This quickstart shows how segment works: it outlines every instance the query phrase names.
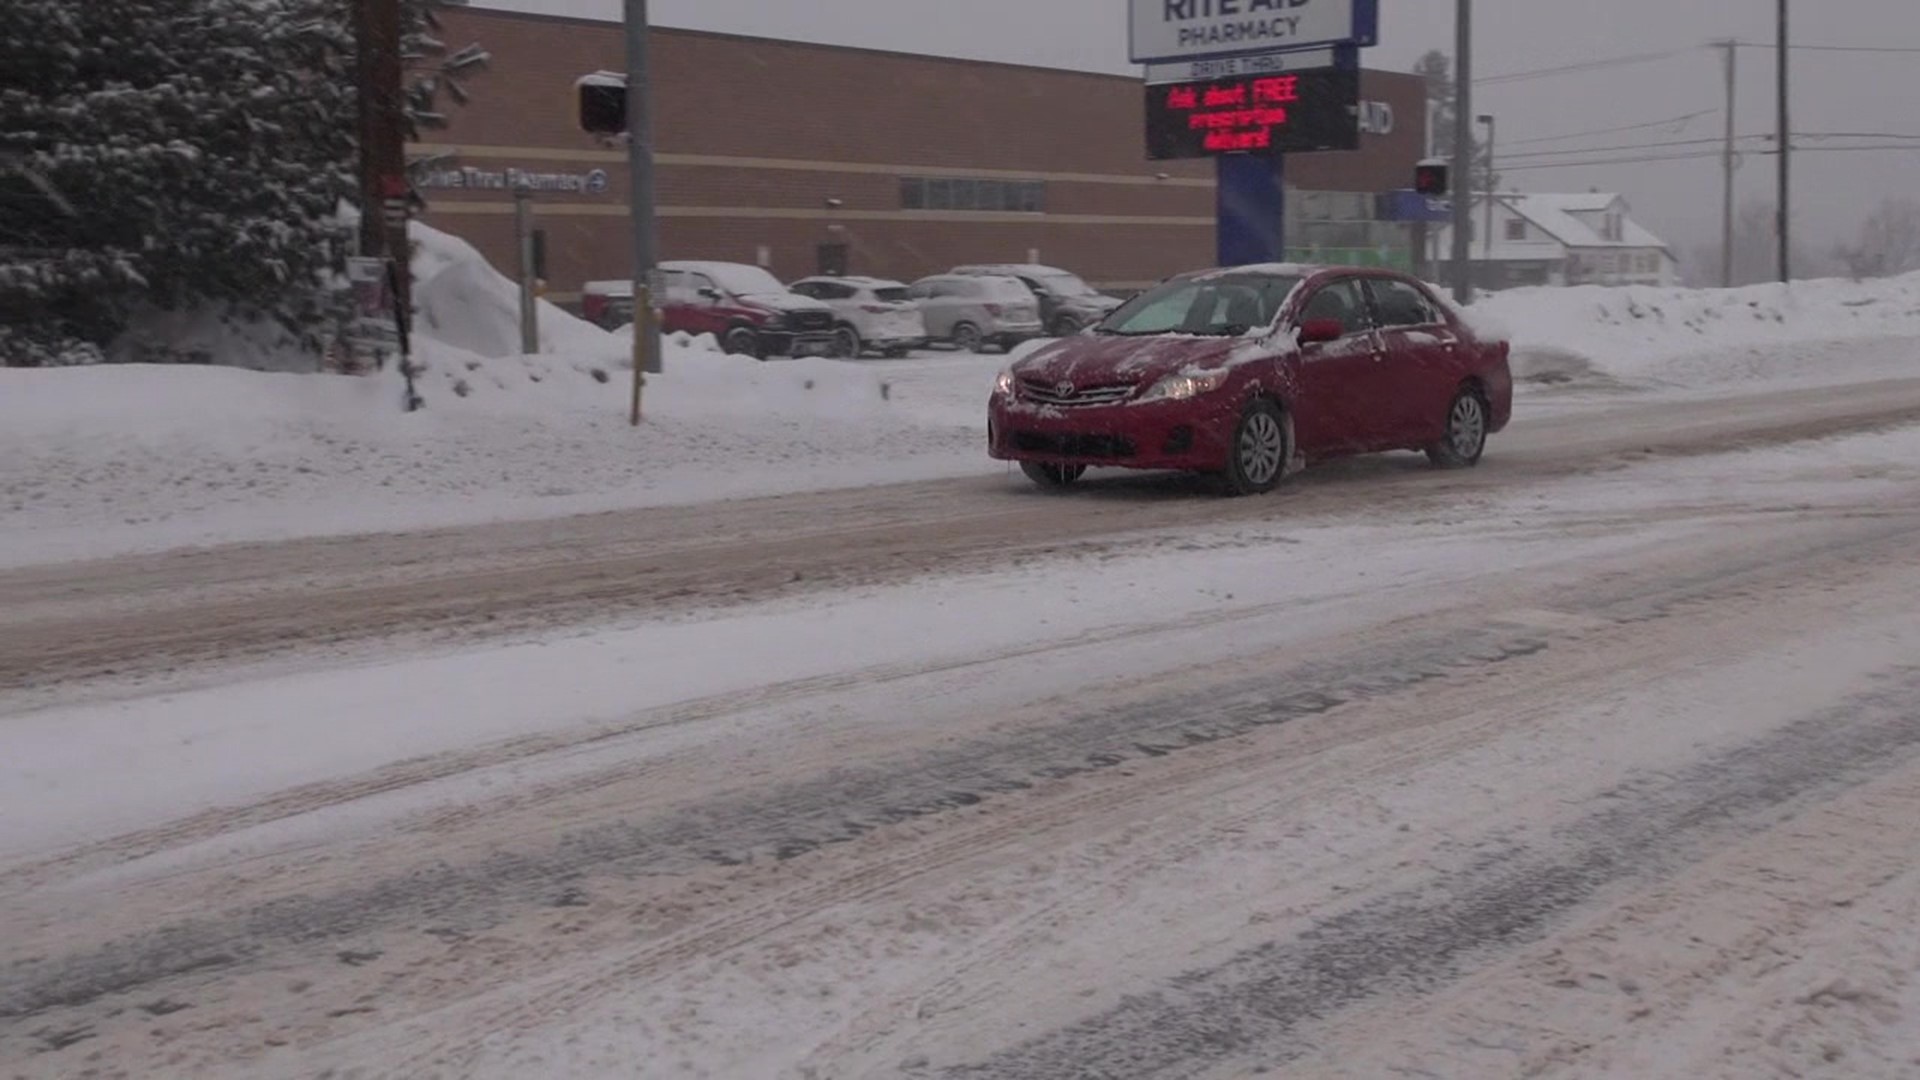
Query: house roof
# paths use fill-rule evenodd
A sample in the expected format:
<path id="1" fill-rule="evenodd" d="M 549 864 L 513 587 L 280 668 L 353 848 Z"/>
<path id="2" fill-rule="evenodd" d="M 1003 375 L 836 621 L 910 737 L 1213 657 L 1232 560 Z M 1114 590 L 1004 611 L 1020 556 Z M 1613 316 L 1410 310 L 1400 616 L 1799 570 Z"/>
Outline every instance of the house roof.
<path id="1" fill-rule="evenodd" d="M 1571 194 L 1517 194 L 1500 196 L 1501 201 L 1569 248 L 1668 248 L 1663 240 L 1633 220 L 1623 200 L 1616 194 L 1595 192 Z M 1590 223 L 1580 215 L 1603 214 L 1618 206 L 1622 213 L 1622 234 L 1619 240 L 1606 239 L 1596 223 Z"/>

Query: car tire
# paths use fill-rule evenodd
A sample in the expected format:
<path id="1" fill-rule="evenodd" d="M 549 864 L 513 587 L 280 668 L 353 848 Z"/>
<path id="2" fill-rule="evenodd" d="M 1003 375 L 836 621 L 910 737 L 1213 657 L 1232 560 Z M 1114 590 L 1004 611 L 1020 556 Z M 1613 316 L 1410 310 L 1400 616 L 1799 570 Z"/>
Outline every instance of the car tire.
<path id="1" fill-rule="evenodd" d="M 833 332 L 833 354 L 836 358 L 849 359 L 858 359 L 865 346 L 857 329 L 849 325 L 842 325 Z"/>
<path id="2" fill-rule="evenodd" d="M 980 329 L 971 323 L 961 322 L 953 328 L 951 339 L 957 349 L 978 354 L 986 350 L 986 342 Z"/>
<path id="3" fill-rule="evenodd" d="M 1079 480 L 1086 473 L 1086 465 L 1064 465 L 1027 461 L 1021 461 L 1020 466 L 1023 473 L 1038 486 L 1050 489 L 1059 489 L 1067 487 Z"/>
<path id="4" fill-rule="evenodd" d="M 1425 449 L 1429 459 L 1437 468 L 1460 469 L 1476 466 L 1483 456 L 1490 426 L 1490 411 L 1484 396 L 1477 388 L 1469 386 L 1460 390 L 1449 405 L 1445 431 L 1440 441 Z"/>
<path id="5" fill-rule="evenodd" d="M 721 340 L 722 351 L 728 354 L 761 357 L 759 334 L 749 326 L 736 326 L 727 330 Z"/>
<path id="6" fill-rule="evenodd" d="M 1260 397 L 1247 405 L 1234 429 L 1223 478 L 1229 494 L 1236 496 L 1249 496 L 1271 492 L 1283 481 L 1293 456 L 1294 442 L 1292 419 L 1273 401 Z"/>

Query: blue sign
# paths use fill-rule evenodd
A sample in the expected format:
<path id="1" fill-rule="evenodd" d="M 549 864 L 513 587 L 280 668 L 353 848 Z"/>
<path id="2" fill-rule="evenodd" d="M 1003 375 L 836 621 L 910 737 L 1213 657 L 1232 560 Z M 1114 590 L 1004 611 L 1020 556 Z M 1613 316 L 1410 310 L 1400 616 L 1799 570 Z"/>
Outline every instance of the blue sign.
<path id="1" fill-rule="evenodd" d="M 1376 196 L 1376 218 L 1383 221 L 1406 222 L 1445 223 L 1451 221 L 1452 203 L 1450 199 L 1423 195 L 1413 190 L 1406 189 L 1384 193 Z"/>

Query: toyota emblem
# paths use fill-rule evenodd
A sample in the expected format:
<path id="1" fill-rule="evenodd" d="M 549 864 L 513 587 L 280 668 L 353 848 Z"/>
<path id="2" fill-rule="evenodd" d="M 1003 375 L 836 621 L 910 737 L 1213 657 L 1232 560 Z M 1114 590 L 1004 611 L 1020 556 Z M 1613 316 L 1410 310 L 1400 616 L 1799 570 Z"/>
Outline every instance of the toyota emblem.
<path id="1" fill-rule="evenodd" d="M 1055 390 L 1058 395 L 1062 397 L 1069 397 L 1073 395 L 1075 391 L 1074 385 L 1070 382 L 1063 382 L 1056 385 Z"/>

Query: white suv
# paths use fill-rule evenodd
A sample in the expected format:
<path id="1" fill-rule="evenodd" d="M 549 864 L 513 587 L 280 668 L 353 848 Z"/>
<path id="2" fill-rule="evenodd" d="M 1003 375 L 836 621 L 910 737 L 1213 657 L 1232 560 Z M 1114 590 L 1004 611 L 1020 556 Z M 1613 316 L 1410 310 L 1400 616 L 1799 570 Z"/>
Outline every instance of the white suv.
<path id="1" fill-rule="evenodd" d="M 928 339 L 927 325 L 918 305 L 910 299 L 904 283 L 877 278 L 817 276 L 800 280 L 790 286 L 793 292 L 824 302 L 834 311 L 838 321 L 835 331 L 835 355 L 856 358 L 867 348 L 878 350 L 890 357 L 904 356 L 909 350 L 924 345 Z"/>

